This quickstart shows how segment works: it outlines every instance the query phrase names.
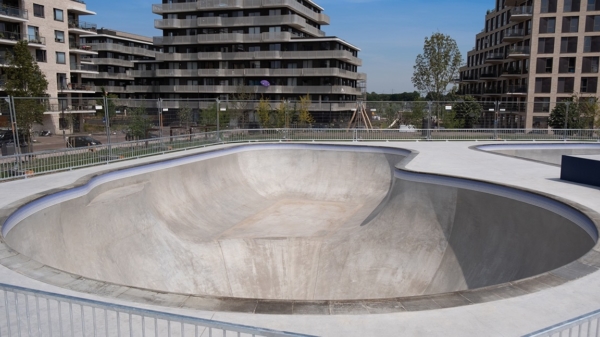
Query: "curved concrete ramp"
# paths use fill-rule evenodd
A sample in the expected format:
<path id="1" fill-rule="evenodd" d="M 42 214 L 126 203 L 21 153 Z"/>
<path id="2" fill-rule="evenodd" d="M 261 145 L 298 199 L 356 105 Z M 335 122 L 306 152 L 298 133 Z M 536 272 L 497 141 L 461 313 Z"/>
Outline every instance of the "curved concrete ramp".
<path id="1" fill-rule="evenodd" d="M 571 209 L 532 195 L 517 200 L 505 193 L 490 193 L 481 188 L 470 188 L 469 183 L 449 184 L 420 179 L 420 175 L 398 170 L 394 167 L 409 153 L 403 151 L 351 146 L 255 145 L 106 174 L 75 190 L 45 198 L 9 219 L 3 229 L 6 241 L 12 248 L 44 264 L 92 279 L 161 291 L 227 297 L 306 300 L 372 299 L 442 293 L 488 286 L 531 276 L 557 268 L 580 257 L 593 247 L 597 235 L 594 228 Z"/>

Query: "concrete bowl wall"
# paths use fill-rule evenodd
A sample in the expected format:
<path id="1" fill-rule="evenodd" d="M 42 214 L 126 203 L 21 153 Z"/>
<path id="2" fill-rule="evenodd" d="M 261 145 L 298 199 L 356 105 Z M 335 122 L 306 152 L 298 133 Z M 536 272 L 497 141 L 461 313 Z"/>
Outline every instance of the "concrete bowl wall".
<path id="1" fill-rule="evenodd" d="M 596 232 L 570 210 L 539 196 L 511 197 L 519 191 L 497 193 L 459 183 L 442 183 L 443 176 L 430 181 L 396 168 L 407 152 L 359 147 L 273 146 L 248 146 L 191 158 L 166 165 L 113 172 L 111 179 L 97 178 L 75 192 L 67 192 L 15 221 L 7 221 L 3 233 L 7 244 L 22 254 L 49 266 L 88 278 L 119 284 L 168 292 L 225 297 L 293 300 L 354 300 L 435 294 L 483 287 L 517 280 L 555 269 L 579 258 L 595 245 Z"/>

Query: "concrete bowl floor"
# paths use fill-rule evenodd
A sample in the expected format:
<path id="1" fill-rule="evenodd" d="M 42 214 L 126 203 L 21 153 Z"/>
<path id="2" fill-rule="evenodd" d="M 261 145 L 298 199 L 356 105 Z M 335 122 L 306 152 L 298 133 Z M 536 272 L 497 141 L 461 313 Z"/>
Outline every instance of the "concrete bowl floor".
<path id="1" fill-rule="evenodd" d="M 401 169 L 411 159 L 411 152 L 397 149 L 347 146 L 299 145 L 255 145 L 243 146 L 112 172 L 97 177 L 78 187 L 44 197 L 33 202 L 34 206 L 9 220 L 3 229 L 6 244 L 21 254 L 49 267 L 93 280 L 166 293 L 197 295 L 205 299 L 247 299 L 296 301 L 298 309 L 305 300 L 307 307 L 322 301 L 375 300 L 452 293 L 503 284 L 545 273 L 571 263 L 591 250 L 597 239 L 596 226 L 576 210 L 537 194 L 482 185 L 475 186 L 468 180 L 411 174 Z"/>

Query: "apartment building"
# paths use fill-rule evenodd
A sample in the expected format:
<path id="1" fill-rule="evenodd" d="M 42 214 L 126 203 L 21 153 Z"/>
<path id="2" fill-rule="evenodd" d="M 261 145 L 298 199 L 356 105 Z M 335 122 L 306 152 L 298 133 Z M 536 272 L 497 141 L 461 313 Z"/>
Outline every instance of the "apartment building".
<path id="1" fill-rule="evenodd" d="M 267 98 L 273 101 L 298 100 L 300 96 L 309 95 L 313 103 L 312 110 L 316 113 L 320 107 L 318 102 L 343 101 L 354 102 L 363 95 L 366 75 L 357 72 L 362 62 L 358 57 L 359 48 L 337 37 L 328 37 L 320 28 L 330 23 L 330 19 L 319 5 L 309 0 L 203 0 L 199 1 L 163 0 L 162 4 L 153 4 L 153 12 L 161 16 L 155 23 L 155 27 L 163 31 L 163 36 L 153 38 L 154 45 L 162 47 L 164 52 L 156 55 L 156 63 L 137 63 L 133 73 L 136 85 L 131 88 L 139 97 L 179 99 L 234 99 L 241 89 L 250 93 L 253 99 Z M 348 106 L 341 104 L 332 109 L 349 110 Z"/>
<path id="2" fill-rule="evenodd" d="M 80 0 L 3 0 L 0 6 L 0 61 L 4 62 L 6 53 L 11 51 L 18 40 L 26 39 L 32 53 L 49 83 L 47 93 L 49 97 L 46 111 L 44 115 L 44 124 L 41 128 L 57 132 L 63 126 L 69 132 L 78 131 L 84 114 L 96 113 L 94 109 L 84 98 L 84 94 L 93 93 L 95 89 L 82 84 L 82 74 L 91 73 L 97 73 L 96 68 L 81 64 L 82 57 L 97 53 L 78 45 L 79 37 L 83 34 L 95 34 L 96 25 L 79 20 L 81 16 L 96 15 L 87 9 L 85 3 Z M 66 121 L 65 112 L 68 113 L 69 121 Z"/>
<path id="3" fill-rule="evenodd" d="M 574 93 L 583 97 L 598 97 L 598 85 L 600 46 L 600 0 L 496 0 L 495 7 L 485 15 L 485 28 L 476 36 L 475 48 L 468 53 L 466 66 L 461 69 L 459 92 L 489 103 L 484 105 L 482 115 L 485 127 L 493 127 L 496 119 L 498 127 L 517 128 L 547 128 L 549 114 L 557 102 L 570 98 Z"/>
<path id="4" fill-rule="evenodd" d="M 128 98 L 135 97 L 136 93 L 132 90 L 135 78 L 139 76 L 139 71 L 134 71 L 135 64 L 140 63 L 139 68 L 145 68 L 145 64 L 153 64 L 157 53 L 162 49 L 154 46 L 152 38 L 106 28 L 102 28 L 92 35 L 85 35 L 81 37 L 81 43 L 94 51 L 96 55 L 89 55 L 82 59 L 82 64 L 89 64 L 98 67 L 98 73 L 87 73 L 82 75 L 83 79 L 96 89 L 95 96 L 103 94 L 102 89 L 109 94 L 115 94 L 120 98 Z"/>

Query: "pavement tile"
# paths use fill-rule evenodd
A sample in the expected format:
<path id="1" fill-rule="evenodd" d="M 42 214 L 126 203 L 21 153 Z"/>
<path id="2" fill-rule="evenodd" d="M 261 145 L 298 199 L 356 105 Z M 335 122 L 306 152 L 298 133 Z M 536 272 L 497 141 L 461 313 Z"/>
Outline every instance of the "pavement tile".
<path id="1" fill-rule="evenodd" d="M 325 301 L 302 301 L 300 302 L 294 302 L 293 307 L 293 315 L 330 315 L 330 309 L 329 302 Z"/>
<path id="2" fill-rule="evenodd" d="M 383 300 L 379 301 L 364 301 L 363 304 L 371 314 L 379 314 L 392 313 L 406 311 L 406 310 L 399 301 L 395 300 Z"/>
<path id="3" fill-rule="evenodd" d="M 330 303 L 330 310 L 332 315 L 356 315 L 369 314 L 368 308 L 364 307 L 361 302 L 353 301 L 349 302 L 339 301 L 334 301 Z"/>
<path id="4" fill-rule="evenodd" d="M 272 314 L 291 315 L 293 312 L 293 301 L 258 301 L 255 311 L 256 314 Z"/>

